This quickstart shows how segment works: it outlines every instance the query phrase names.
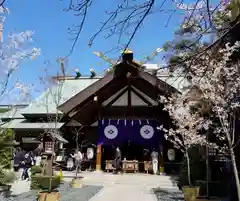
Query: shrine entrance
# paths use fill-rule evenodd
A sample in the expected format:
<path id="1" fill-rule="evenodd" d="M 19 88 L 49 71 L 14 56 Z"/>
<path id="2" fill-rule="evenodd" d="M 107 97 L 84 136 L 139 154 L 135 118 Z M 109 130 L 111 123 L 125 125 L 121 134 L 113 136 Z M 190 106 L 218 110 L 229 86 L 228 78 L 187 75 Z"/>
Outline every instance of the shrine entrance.
<path id="1" fill-rule="evenodd" d="M 102 160 L 101 162 L 102 170 L 108 171 L 112 171 L 114 169 L 112 165 L 115 155 L 115 151 L 116 147 L 120 148 L 122 155 L 122 162 L 123 170 L 127 172 L 147 172 L 151 171 L 151 153 L 154 149 L 158 152 L 160 145 L 164 144 L 164 133 L 156 128 L 161 123 L 154 120 L 104 120 L 99 122 L 98 142 L 102 147 Z"/>

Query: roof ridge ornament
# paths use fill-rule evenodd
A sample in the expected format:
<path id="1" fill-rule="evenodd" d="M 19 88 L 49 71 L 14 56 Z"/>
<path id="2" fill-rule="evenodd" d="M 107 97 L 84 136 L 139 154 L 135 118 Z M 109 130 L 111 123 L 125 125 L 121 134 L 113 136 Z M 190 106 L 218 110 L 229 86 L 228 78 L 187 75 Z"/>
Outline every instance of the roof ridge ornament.
<path id="1" fill-rule="evenodd" d="M 121 54 L 133 54 L 133 51 L 131 49 L 127 48 L 123 50 L 122 49 Z"/>
<path id="2" fill-rule="evenodd" d="M 125 49 L 122 51 L 121 50 L 122 57 L 122 61 L 125 62 L 131 62 L 132 64 L 133 58 L 133 51 L 127 48 Z"/>

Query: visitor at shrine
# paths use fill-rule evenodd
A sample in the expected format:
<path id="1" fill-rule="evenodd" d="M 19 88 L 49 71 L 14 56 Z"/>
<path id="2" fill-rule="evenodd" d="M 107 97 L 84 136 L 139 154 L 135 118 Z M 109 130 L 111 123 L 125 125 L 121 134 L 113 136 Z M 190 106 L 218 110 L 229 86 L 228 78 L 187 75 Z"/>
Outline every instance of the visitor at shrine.
<path id="1" fill-rule="evenodd" d="M 153 174 L 157 174 L 158 172 L 158 152 L 154 149 L 156 148 L 154 148 L 151 154 L 152 161 L 153 173 Z"/>
<path id="2" fill-rule="evenodd" d="M 29 153 L 26 153 L 24 157 L 24 160 L 22 162 L 24 170 L 23 168 L 22 178 L 21 176 L 22 180 L 29 180 L 29 176 L 28 171 L 31 167 L 33 162 L 31 157 Z"/>
<path id="3" fill-rule="evenodd" d="M 87 158 L 89 162 L 89 171 L 93 170 L 92 169 L 92 160 L 94 156 L 94 151 L 92 147 L 88 147 L 90 148 L 87 148 Z"/>
<path id="4" fill-rule="evenodd" d="M 71 155 L 75 160 L 75 164 L 76 170 L 78 173 L 80 169 L 81 171 L 81 164 L 83 157 L 83 156 L 80 150 L 76 150 L 73 156 L 71 153 Z"/>
<path id="5" fill-rule="evenodd" d="M 14 171 L 18 171 L 20 167 L 21 162 L 23 159 L 23 155 L 22 151 L 20 147 L 19 147 L 15 150 L 13 158 L 14 166 Z"/>
<path id="6" fill-rule="evenodd" d="M 122 156 L 120 148 L 117 146 L 115 154 L 115 158 L 113 164 L 114 169 L 115 167 L 115 173 L 117 173 L 121 171 L 122 167 Z"/>

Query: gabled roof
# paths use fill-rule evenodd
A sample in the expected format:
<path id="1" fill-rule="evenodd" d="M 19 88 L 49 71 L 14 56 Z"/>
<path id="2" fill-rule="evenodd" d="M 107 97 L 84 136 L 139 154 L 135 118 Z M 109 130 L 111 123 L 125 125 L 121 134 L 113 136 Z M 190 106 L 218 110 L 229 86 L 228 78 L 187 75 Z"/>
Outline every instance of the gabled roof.
<path id="1" fill-rule="evenodd" d="M 8 129 L 6 128 L 17 129 L 49 129 L 59 129 L 65 124 L 60 122 L 59 121 L 56 125 L 55 122 L 29 122 L 25 119 L 15 119 L 13 120 L 2 125 L 1 124 L 1 128 Z"/>
<path id="2" fill-rule="evenodd" d="M 40 139 L 45 136 L 48 136 L 52 138 L 52 139 L 56 139 L 56 140 L 65 144 L 69 142 L 68 141 L 62 137 L 60 133 L 58 132 L 48 132 L 43 134 L 42 134 L 37 137 L 36 139 Z"/>
<path id="3" fill-rule="evenodd" d="M 24 109 L 20 108 L 12 108 L 12 109 L 6 112 L 2 113 L 0 113 L 0 119 L 21 119 L 25 117 L 21 114 L 21 111 Z"/>
<path id="4" fill-rule="evenodd" d="M 7 119 L 23 119 L 24 115 L 31 114 L 56 114 L 56 112 L 60 113 L 62 111 L 55 109 L 60 105 L 66 102 L 77 94 L 90 86 L 99 85 L 100 81 L 104 77 L 96 77 L 92 78 L 88 77 L 82 77 L 75 79 L 72 77 L 71 79 L 67 79 L 64 81 L 59 81 L 57 86 L 54 86 L 42 93 L 40 97 L 30 103 L 27 107 L 23 108 L 14 108 L 6 113 L 0 114 L 0 118 Z M 189 84 L 184 77 L 176 73 L 169 77 L 169 72 L 167 68 L 158 71 L 157 75 L 158 79 L 163 81 L 172 86 L 178 91 L 182 92 L 184 88 Z M 150 73 L 154 70 L 162 66 L 155 64 L 145 64 L 145 70 Z M 110 74 L 108 77 L 110 82 L 114 76 Z M 104 78 L 106 82 L 106 75 Z M 87 93 L 84 94 L 87 96 Z"/>
<path id="5" fill-rule="evenodd" d="M 71 118 L 78 114 L 78 121 L 83 124 L 91 124 L 95 117 L 101 103 L 126 86 L 130 85 L 134 86 L 146 94 L 154 100 L 157 101 L 160 94 L 169 95 L 176 92 L 179 93 L 179 91 L 175 88 L 158 78 L 157 76 L 149 74 L 148 72 L 144 72 L 138 64 L 134 62 L 121 62 L 114 68 L 114 72 L 109 73 L 99 80 L 74 96 L 59 107 L 60 110 Z M 95 95 L 97 97 L 97 101 L 94 100 Z"/>
<path id="6" fill-rule="evenodd" d="M 58 106 L 65 102 L 72 97 L 87 87 L 91 85 L 99 79 L 97 78 L 86 78 L 82 77 L 81 79 L 73 80 L 75 79 L 60 81 L 58 81 L 58 84 L 52 87 L 47 90 L 37 99 L 31 102 L 28 107 L 27 107 L 22 110 L 21 109 L 21 114 L 56 114 Z M 57 112 L 61 113 L 60 111 Z"/>

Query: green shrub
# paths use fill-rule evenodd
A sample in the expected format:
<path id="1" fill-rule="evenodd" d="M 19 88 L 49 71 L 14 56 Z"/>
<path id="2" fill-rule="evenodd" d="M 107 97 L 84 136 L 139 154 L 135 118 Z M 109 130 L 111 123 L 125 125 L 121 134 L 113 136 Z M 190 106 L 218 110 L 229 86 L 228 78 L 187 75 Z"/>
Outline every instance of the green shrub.
<path id="1" fill-rule="evenodd" d="M 15 173 L 11 171 L 1 171 L 0 174 L 0 185 L 3 185 L 11 183 L 16 179 Z"/>
<path id="2" fill-rule="evenodd" d="M 36 174 L 32 176 L 31 185 L 31 189 L 38 189 L 45 190 L 49 190 L 50 181 L 51 177 L 45 176 L 43 176 L 39 174 Z M 53 176 L 52 179 L 51 186 L 51 190 L 56 190 L 54 189 L 58 188 L 61 183 L 61 181 L 60 176 Z"/>
<path id="3" fill-rule="evenodd" d="M 8 144 L 11 144 L 14 138 L 14 133 L 12 129 L 5 129 L 0 131 L 0 163 L 0 167 L 4 169 L 10 169 L 11 167 L 12 154 L 13 148 Z"/>
<path id="4" fill-rule="evenodd" d="M 31 170 L 31 175 L 39 174 L 42 173 L 42 167 L 40 166 L 32 166 L 30 172 Z"/>

